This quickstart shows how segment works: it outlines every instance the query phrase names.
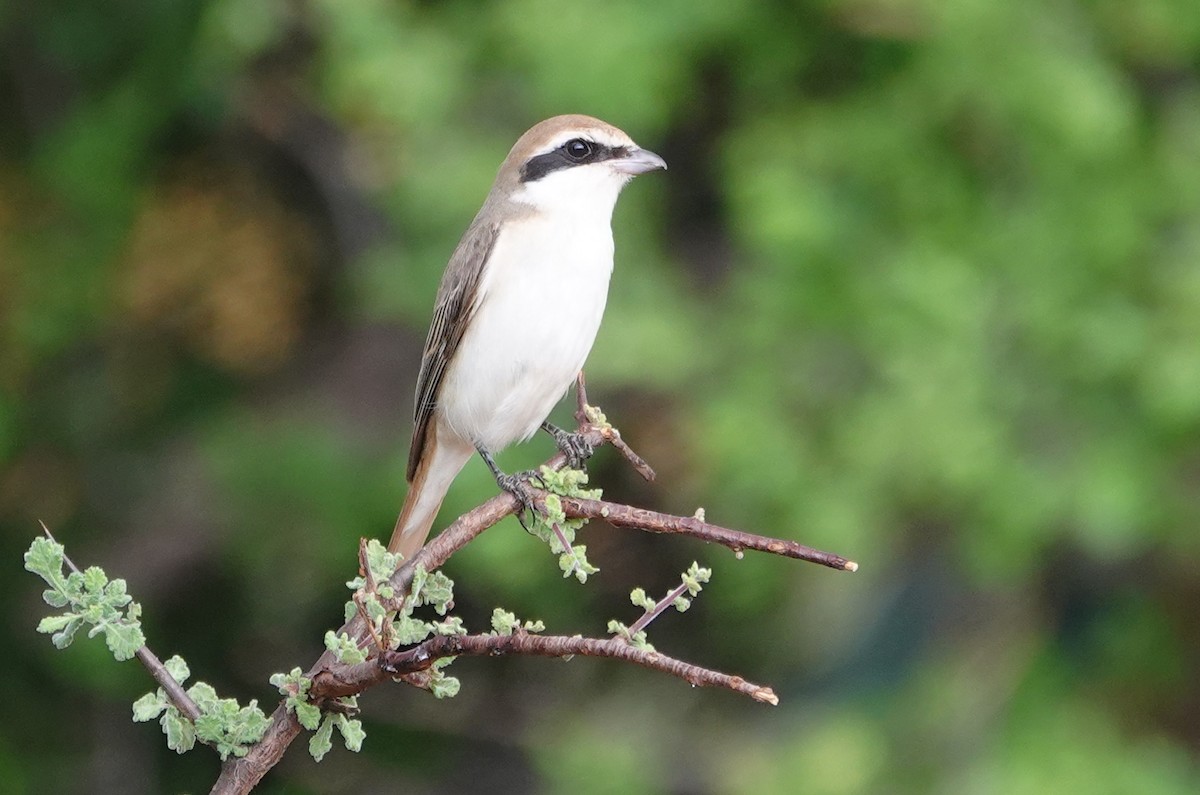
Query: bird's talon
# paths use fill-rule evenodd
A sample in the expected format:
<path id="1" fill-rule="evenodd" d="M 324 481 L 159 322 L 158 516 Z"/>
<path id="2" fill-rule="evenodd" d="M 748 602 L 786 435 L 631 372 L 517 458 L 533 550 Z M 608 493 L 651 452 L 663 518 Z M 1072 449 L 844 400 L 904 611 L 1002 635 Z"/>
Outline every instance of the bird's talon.
<path id="1" fill-rule="evenodd" d="M 534 497 L 530 490 L 534 485 L 535 480 L 540 484 L 539 488 L 545 489 L 545 484 L 538 473 L 533 471 L 527 471 L 511 475 L 507 474 L 497 475 L 496 480 L 498 486 L 504 491 L 514 496 L 521 504 L 523 510 L 535 510 Z"/>
<path id="2" fill-rule="evenodd" d="M 567 431 L 545 422 L 543 426 L 554 438 L 557 447 L 567 460 L 567 465 L 573 469 L 584 469 L 587 461 L 595 453 L 595 448 L 583 434 Z"/>

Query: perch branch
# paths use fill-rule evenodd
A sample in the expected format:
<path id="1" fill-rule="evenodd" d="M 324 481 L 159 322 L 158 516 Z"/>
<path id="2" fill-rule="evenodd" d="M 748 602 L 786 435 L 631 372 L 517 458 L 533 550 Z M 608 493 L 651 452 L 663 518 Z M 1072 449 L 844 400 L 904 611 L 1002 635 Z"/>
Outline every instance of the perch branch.
<path id="1" fill-rule="evenodd" d="M 394 677 L 418 686 L 422 685 L 421 674 L 440 658 L 461 655 L 517 654 L 558 657 L 573 655 L 607 657 L 627 661 L 676 676 L 698 686 L 724 687 L 768 704 L 778 703 L 771 689 L 644 649 L 639 649 L 619 638 L 602 639 L 538 635 L 520 632 L 510 636 L 472 635 L 434 637 L 403 651 L 385 651 L 375 660 L 352 665 L 341 663 L 329 652 L 325 652 L 305 675 L 313 681 L 308 696 L 315 703 L 361 692 Z M 687 535 L 723 545 L 737 552 L 748 549 L 814 562 L 847 572 L 858 569 L 853 561 L 787 540 L 756 535 L 709 524 L 696 517 L 679 517 L 604 501 L 562 498 L 563 511 L 572 518 L 600 518 L 616 526 L 640 529 L 649 532 Z M 451 556 L 485 531 L 522 507 L 510 493 L 501 493 L 461 516 L 402 565 L 389 580 L 398 594 L 408 594 L 418 564 L 430 572 L 441 567 Z M 303 728 L 281 701 L 263 738 L 243 757 L 226 761 L 212 792 L 227 795 L 248 793 L 278 761 Z M 588 405 L 582 372 L 578 380 L 579 432 L 594 447 L 611 443 L 644 478 L 653 479 L 654 471 L 622 441 L 616 429 L 606 423 L 597 423 L 598 413 Z M 369 637 L 367 624 L 360 613 L 339 629 L 361 643 Z M 546 466 L 557 470 L 567 462 L 560 452 L 546 461 Z M 544 501 L 547 492 L 530 487 L 536 501 Z M 399 609 L 401 596 L 385 607 Z"/>

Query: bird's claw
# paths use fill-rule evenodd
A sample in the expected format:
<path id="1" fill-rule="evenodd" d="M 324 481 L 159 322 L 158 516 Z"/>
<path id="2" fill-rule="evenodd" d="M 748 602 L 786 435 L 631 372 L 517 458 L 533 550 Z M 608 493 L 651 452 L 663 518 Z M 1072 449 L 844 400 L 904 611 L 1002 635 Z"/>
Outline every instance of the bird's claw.
<path id="1" fill-rule="evenodd" d="M 532 532 L 525 518 L 526 512 L 533 512 L 537 510 L 534 497 L 531 488 L 535 482 L 544 485 L 539 474 L 533 470 L 512 474 L 500 473 L 496 475 L 496 481 L 499 488 L 515 497 L 521 505 L 515 515 L 522 527 L 528 532 Z"/>
<path id="2" fill-rule="evenodd" d="M 553 436 L 558 450 L 565 456 L 568 466 L 573 469 L 583 469 L 588 461 L 595 451 L 595 447 L 588 440 L 584 434 L 568 431 L 546 423 L 543 427 Z"/>

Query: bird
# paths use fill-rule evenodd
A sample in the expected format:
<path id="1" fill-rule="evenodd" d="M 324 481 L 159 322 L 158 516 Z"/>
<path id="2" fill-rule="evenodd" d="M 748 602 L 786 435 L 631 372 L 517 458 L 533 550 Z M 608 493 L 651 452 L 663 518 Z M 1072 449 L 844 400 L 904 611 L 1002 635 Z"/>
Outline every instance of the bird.
<path id="1" fill-rule="evenodd" d="M 518 478 L 501 473 L 492 456 L 513 443 L 527 440 L 541 428 L 553 434 L 559 446 L 572 458 L 571 435 L 547 423 L 547 417 L 580 373 L 596 337 L 605 307 L 615 252 L 610 220 L 621 189 L 637 175 L 668 168 L 662 157 L 637 145 L 624 131 L 589 115 L 560 115 L 538 122 L 517 140 L 500 167 L 491 189 L 451 256 L 441 280 L 417 378 L 412 435 L 406 476 L 408 488 L 388 549 L 408 560 L 423 546 L 449 487 L 468 460 L 478 452 L 502 489 L 520 494 Z"/>

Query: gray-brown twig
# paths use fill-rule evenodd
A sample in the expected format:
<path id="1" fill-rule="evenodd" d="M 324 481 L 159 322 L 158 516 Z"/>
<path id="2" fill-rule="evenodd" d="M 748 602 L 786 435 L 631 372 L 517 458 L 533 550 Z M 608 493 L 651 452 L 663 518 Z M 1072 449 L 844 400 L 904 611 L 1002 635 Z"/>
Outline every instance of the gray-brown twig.
<path id="1" fill-rule="evenodd" d="M 595 639 L 576 636 L 545 636 L 523 632 L 505 636 L 491 635 L 437 636 L 407 650 L 382 653 L 379 668 L 391 677 L 427 669 L 438 659 L 460 655 L 483 656 L 510 654 L 553 657 L 565 657 L 576 655 L 619 659 L 676 676 L 695 686 L 722 687 L 747 695 L 761 702 L 775 705 L 779 700 L 770 688 L 748 682 L 742 678 L 707 669 L 652 651 L 637 648 L 620 638 Z"/>
<path id="2" fill-rule="evenodd" d="M 835 569 L 852 572 L 857 570 L 859 564 L 841 556 L 815 549 L 790 540 L 762 536 L 711 524 L 695 516 L 687 517 L 671 515 L 602 500 L 587 500 L 570 497 L 561 497 L 563 510 L 569 518 L 601 519 L 615 526 L 638 529 L 646 532 L 680 534 L 723 545 L 737 553 L 748 549 L 816 563 Z"/>

